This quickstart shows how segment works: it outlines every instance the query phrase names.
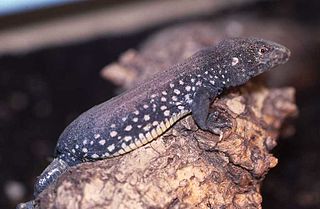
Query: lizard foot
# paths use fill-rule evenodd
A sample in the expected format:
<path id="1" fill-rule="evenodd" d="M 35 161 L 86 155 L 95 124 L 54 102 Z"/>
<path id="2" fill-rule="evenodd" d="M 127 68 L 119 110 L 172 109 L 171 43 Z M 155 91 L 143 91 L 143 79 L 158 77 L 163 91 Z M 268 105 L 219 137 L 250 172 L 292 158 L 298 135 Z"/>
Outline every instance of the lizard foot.
<path id="1" fill-rule="evenodd" d="M 230 128 L 232 127 L 232 122 L 228 118 L 226 114 L 223 110 L 215 109 L 209 113 L 206 123 L 208 131 L 220 136 L 220 140 L 222 139 L 223 135 L 223 129 Z"/>

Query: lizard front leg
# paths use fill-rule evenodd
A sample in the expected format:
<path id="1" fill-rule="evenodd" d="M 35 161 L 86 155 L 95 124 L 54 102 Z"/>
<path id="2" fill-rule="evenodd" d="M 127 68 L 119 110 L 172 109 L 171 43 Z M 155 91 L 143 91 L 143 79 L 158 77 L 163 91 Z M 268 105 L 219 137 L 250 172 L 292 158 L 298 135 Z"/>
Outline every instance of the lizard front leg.
<path id="1" fill-rule="evenodd" d="M 214 93 L 214 94 L 210 96 L 209 92 L 202 88 L 203 89 L 200 89 L 195 93 L 191 108 L 193 118 L 198 126 L 203 130 L 212 132 L 213 133 L 221 136 L 222 134 L 221 128 L 230 127 L 230 123 L 222 118 L 219 118 L 219 113 L 217 110 L 211 113 L 209 113 L 209 108 L 212 98 L 215 98 L 218 94 L 219 93 Z"/>
<path id="2" fill-rule="evenodd" d="M 193 101 L 191 107 L 192 114 L 193 118 L 198 126 L 203 130 L 208 130 L 207 123 L 208 111 L 209 113 L 210 97 L 209 92 L 204 89 L 205 88 L 199 88 L 194 95 Z"/>

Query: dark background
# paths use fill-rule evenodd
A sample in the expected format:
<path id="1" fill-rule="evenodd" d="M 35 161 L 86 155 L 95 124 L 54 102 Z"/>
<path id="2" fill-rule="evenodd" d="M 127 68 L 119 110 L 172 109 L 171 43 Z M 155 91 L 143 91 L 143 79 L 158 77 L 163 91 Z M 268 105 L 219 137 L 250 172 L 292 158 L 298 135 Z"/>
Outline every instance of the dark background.
<path id="1" fill-rule="evenodd" d="M 48 164 L 52 156 L 55 144 L 60 134 L 69 122 L 82 112 L 94 105 L 109 99 L 116 94 L 116 88 L 101 77 L 99 73 L 104 66 L 116 60 L 121 53 L 131 48 L 138 48 L 143 41 L 154 32 L 173 24 L 189 21 L 189 19 L 169 22 L 129 34 L 99 36 L 97 38 L 57 47 L 42 48 L 25 54 L 1 54 L 0 59 L 0 208 L 14 208 L 17 202 L 28 200 L 32 198 L 34 180 Z M 318 1 L 263 1 L 225 10 L 212 15 L 200 15 L 190 19 L 195 20 L 210 20 L 230 15 L 254 13 L 259 19 L 272 18 L 275 22 L 279 18 L 292 21 L 303 30 L 301 34 L 313 34 L 300 37 L 308 40 L 308 44 L 303 50 L 300 58 L 302 63 L 309 63 L 299 65 L 293 73 L 298 73 L 300 79 L 294 78 L 284 74 L 281 78 L 275 78 L 290 86 L 295 87 L 297 92 L 296 97 L 300 113 L 298 118 L 293 122 L 295 129 L 294 134 L 289 137 L 280 138 L 278 145 L 273 151 L 274 155 L 279 158 L 279 165 L 270 171 L 265 180 L 262 188 L 264 208 L 293 208 L 302 209 L 320 208 L 320 57 L 320 9 Z M 2 27 L 11 27 L 10 20 L 15 24 L 21 24 L 19 17 L 3 18 Z M 20 198 L 14 199 L 9 193 L 15 189 L 22 194 Z"/>

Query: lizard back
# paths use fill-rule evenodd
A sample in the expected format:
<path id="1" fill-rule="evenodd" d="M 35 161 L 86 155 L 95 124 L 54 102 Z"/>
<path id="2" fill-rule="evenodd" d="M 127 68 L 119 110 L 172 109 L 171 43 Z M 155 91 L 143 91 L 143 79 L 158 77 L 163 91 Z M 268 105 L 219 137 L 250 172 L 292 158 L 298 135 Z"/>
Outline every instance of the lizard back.
<path id="1" fill-rule="evenodd" d="M 76 162 L 80 159 L 88 161 L 98 159 L 120 155 L 142 146 L 159 136 L 169 128 L 179 119 L 190 112 L 190 103 L 192 103 L 193 95 L 197 88 L 200 72 L 199 66 L 203 66 L 204 62 L 208 62 L 208 56 L 207 49 L 197 53 L 181 64 L 176 65 L 163 72 L 157 74 L 149 80 L 141 82 L 137 87 L 92 108 L 82 114 L 69 125 L 60 136 L 56 149 L 56 153 L 62 158 L 66 158 L 72 161 Z"/>

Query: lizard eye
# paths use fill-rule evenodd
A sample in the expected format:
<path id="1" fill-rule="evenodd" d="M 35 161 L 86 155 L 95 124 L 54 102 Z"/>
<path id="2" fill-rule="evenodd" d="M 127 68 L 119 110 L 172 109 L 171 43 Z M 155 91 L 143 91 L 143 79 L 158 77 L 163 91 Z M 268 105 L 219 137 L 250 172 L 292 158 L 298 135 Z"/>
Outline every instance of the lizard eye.
<path id="1" fill-rule="evenodd" d="M 259 53 L 262 54 L 266 54 L 264 53 L 268 52 L 268 49 L 269 48 L 263 47 L 259 49 Z"/>

